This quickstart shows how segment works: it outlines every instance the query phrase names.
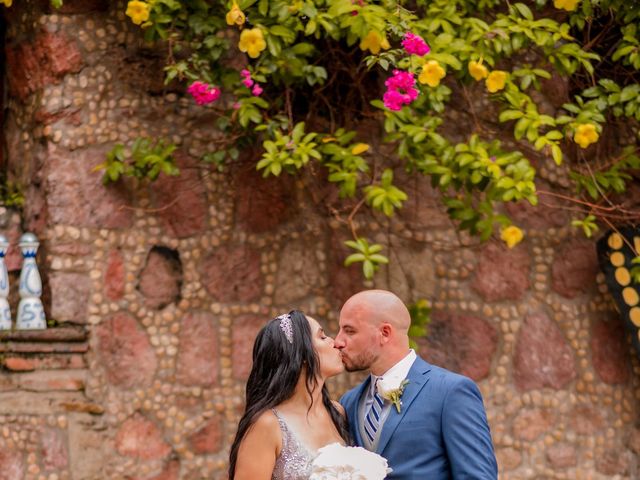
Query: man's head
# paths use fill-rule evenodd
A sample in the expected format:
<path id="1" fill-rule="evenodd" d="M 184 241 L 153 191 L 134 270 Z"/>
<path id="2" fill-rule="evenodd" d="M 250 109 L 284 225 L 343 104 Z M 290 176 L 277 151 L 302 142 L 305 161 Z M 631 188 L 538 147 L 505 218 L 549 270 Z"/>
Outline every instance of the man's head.
<path id="1" fill-rule="evenodd" d="M 367 290 L 356 294 L 349 298 L 342 308 L 340 314 L 340 330 L 335 339 L 335 347 L 341 350 L 344 365 L 348 371 L 368 370 L 379 376 L 404 357 L 408 352 L 408 331 L 410 324 L 410 315 L 404 303 L 393 293 L 383 290 Z"/>

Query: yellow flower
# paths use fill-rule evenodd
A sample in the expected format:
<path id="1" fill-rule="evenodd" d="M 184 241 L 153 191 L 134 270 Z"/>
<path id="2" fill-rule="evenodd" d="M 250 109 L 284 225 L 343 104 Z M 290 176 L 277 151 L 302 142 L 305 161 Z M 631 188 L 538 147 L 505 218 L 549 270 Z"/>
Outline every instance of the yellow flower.
<path id="1" fill-rule="evenodd" d="M 258 28 L 251 29 L 248 29 L 241 32 L 238 46 L 241 52 L 246 52 L 252 58 L 257 58 L 266 47 L 266 43 L 262 31 Z"/>
<path id="2" fill-rule="evenodd" d="M 150 5 L 146 2 L 135 0 L 130 0 L 127 5 L 126 15 L 131 17 L 133 24 L 139 25 L 148 20 L 150 12 Z"/>
<path id="3" fill-rule="evenodd" d="M 352 148 L 351 153 L 354 155 L 358 155 L 365 152 L 369 150 L 370 146 L 368 144 L 364 143 L 358 143 Z"/>
<path id="4" fill-rule="evenodd" d="M 554 0 L 554 7 L 558 9 L 563 9 L 567 11 L 572 11 L 576 9 L 578 5 L 579 1 L 580 0 Z"/>
<path id="5" fill-rule="evenodd" d="M 574 141 L 579 144 L 581 148 L 586 149 L 589 145 L 598 141 L 599 135 L 594 124 L 582 124 L 577 127 L 576 132 L 574 135 Z"/>
<path id="6" fill-rule="evenodd" d="M 489 92 L 494 93 L 504 88 L 508 75 L 506 71 L 495 70 L 490 73 L 485 82 L 487 88 Z"/>
<path id="7" fill-rule="evenodd" d="M 226 23 L 231 26 L 233 25 L 242 26 L 245 22 L 246 18 L 245 15 L 239 7 L 236 1 L 234 1 L 231 8 L 226 15 Z"/>
<path id="8" fill-rule="evenodd" d="M 390 48 L 390 45 L 386 37 L 381 35 L 380 33 L 372 29 L 361 41 L 359 45 L 360 49 L 364 51 L 368 49 L 372 54 L 378 54 L 382 48 L 385 50 Z"/>
<path id="9" fill-rule="evenodd" d="M 439 85 L 441 79 L 445 77 L 446 74 L 444 68 L 440 66 L 438 62 L 434 60 L 430 60 L 425 63 L 419 76 L 418 81 L 422 84 L 426 84 L 431 87 L 435 87 Z"/>
<path id="10" fill-rule="evenodd" d="M 521 229 L 515 226 L 510 226 L 501 230 L 501 239 L 507 244 L 508 248 L 512 248 L 522 241 L 524 235 Z"/>
<path id="11" fill-rule="evenodd" d="M 468 65 L 468 69 L 470 74 L 476 81 L 480 81 L 488 76 L 488 71 L 486 67 L 482 63 L 482 61 L 478 62 L 472 61 Z"/>
<path id="12" fill-rule="evenodd" d="M 4 4 L 7 7 L 11 7 L 12 5 L 12 0 L 0 0 L 0 4 Z"/>

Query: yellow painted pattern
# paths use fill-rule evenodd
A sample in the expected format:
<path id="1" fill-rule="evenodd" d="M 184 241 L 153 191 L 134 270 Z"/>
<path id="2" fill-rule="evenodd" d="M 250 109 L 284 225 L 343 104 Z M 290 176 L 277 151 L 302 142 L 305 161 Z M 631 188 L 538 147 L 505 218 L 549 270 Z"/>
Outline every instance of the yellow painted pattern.
<path id="1" fill-rule="evenodd" d="M 610 257 L 610 260 L 613 265 L 617 267 L 620 267 L 624 265 L 625 261 L 624 255 L 620 252 L 613 252 Z"/>
<path id="2" fill-rule="evenodd" d="M 635 326 L 640 328 L 640 307 L 632 307 L 629 313 L 629 316 L 631 320 Z"/>
<path id="3" fill-rule="evenodd" d="M 637 305 L 640 300 L 640 299 L 636 290 L 632 287 L 627 287 L 625 288 L 624 288 L 622 293 L 625 303 L 629 306 L 633 306 Z"/>
<path id="4" fill-rule="evenodd" d="M 609 236 L 608 240 L 608 244 L 612 249 L 617 250 L 623 247 L 623 240 L 620 234 L 616 233 L 614 233 Z"/>
<path id="5" fill-rule="evenodd" d="M 615 278 L 618 283 L 623 286 L 628 286 L 631 280 L 631 276 L 629 270 L 623 267 L 620 267 L 616 269 L 615 274 Z"/>

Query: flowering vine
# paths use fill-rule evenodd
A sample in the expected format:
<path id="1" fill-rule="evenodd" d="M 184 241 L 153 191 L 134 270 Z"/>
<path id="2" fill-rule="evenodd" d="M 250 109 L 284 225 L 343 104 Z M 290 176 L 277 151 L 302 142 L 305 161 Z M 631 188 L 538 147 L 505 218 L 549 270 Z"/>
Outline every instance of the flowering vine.
<path id="1" fill-rule="evenodd" d="M 640 11 L 628 10 L 624 0 L 538 0 L 535 4 L 437 0 L 418 0 L 411 7 L 360 0 L 276 1 L 187 2 L 183 0 L 128 1 L 126 13 L 150 41 L 162 41 L 168 47 L 167 82 L 182 81 L 196 103 L 209 106 L 219 117 L 218 126 L 230 143 L 208 155 L 219 169 L 239 156 L 236 138 L 250 138 L 264 147 L 256 167 L 266 175 L 297 174 L 322 175 L 337 188 L 340 199 L 355 200 L 352 207 L 329 205 L 332 212 L 348 212 L 341 218 L 353 240 L 348 244 L 369 278 L 386 259 L 379 246 L 363 238 L 354 219 L 363 204 L 386 217 L 395 214 L 409 196 L 394 184 L 394 172 L 404 170 L 427 177 L 439 192 L 448 213 L 459 227 L 484 240 L 496 235 L 512 248 L 525 240 L 524 231 L 512 224 L 500 204 L 525 200 L 535 206 L 543 193 L 536 188 L 537 167 L 547 162 L 567 164 L 573 188 L 573 212 L 580 212 L 591 232 L 597 227 L 592 218 L 614 222 L 640 218 L 638 214 L 598 207 L 626 188 L 631 170 L 640 168 L 638 149 L 630 145 L 597 150 L 604 160 L 585 169 L 600 142 L 609 119 L 621 117 L 640 121 L 640 52 L 636 43 Z M 539 101 L 551 76 L 571 83 L 571 97 L 553 113 Z M 450 136 L 448 108 L 453 101 L 466 104 L 468 116 L 460 121 L 468 137 Z M 474 101 L 482 95 L 496 107 L 478 114 Z M 380 130 L 354 128 L 362 119 L 378 123 Z M 635 123 L 620 121 L 638 134 Z M 602 65 L 616 66 L 603 72 Z"/>

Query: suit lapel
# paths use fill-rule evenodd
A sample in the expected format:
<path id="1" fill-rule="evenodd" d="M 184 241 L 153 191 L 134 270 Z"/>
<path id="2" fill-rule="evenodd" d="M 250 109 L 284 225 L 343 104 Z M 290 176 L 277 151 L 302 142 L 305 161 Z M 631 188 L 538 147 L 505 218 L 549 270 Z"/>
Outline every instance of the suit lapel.
<path id="1" fill-rule="evenodd" d="M 394 405 L 391 405 L 389 414 L 383 425 L 376 451 L 379 454 L 381 454 L 406 413 L 409 410 L 410 406 L 429 379 L 428 373 L 431 369 L 430 365 L 417 356 L 407 376 L 407 380 L 409 380 L 404 389 L 401 399 L 402 403 L 400 413 L 398 413 Z"/>
<path id="2" fill-rule="evenodd" d="M 362 396 L 369 388 L 371 376 L 369 375 L 359 386 L 354 393 L 354 400 L 351 404 L 350 408 L 346 411 L 348 421 L 351 426 L 355 441 L 357 446 L 363 446 L 364 444 L 361 436 L 360 429 L 359 407 Z"/>

